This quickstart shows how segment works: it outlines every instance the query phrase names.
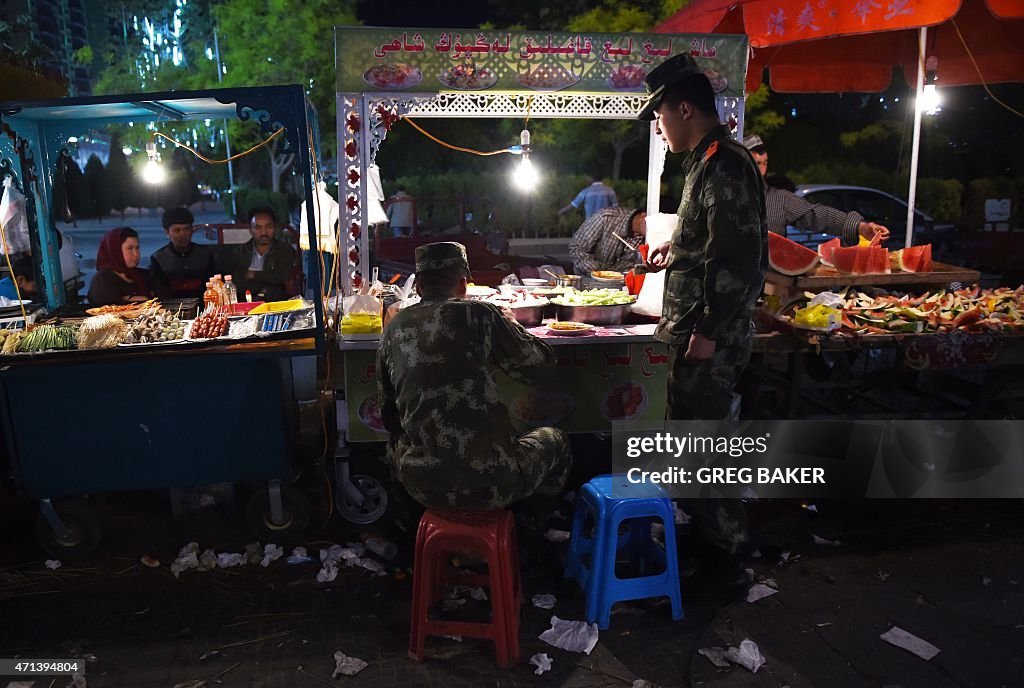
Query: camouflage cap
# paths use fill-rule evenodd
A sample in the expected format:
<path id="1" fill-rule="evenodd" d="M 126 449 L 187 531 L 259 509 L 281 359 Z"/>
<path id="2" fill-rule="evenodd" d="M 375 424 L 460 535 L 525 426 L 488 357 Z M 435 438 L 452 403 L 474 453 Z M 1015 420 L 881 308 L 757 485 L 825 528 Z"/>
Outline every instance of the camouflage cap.
<path id="1" fill-rule="evenodd" d="M 636 119 L 644 121 L 653 121 L 655 109 L 659 106 L 667 90 L 691 77 L 704 74 L 696 62 L 688 53 L 680 53 L 668 59 L 649 73 L 645 79 L 645 85 L 648 94 L 648 98 Z"/>
<path id="2" fill-rule="evenodd" d="M 460 242 L 437 242 L 418 246 L 415 252 L 415 268 L 417 273 L 432 270 L 437 270 L 453 268 L 460 268 L 469 274 L 469 267 L 466 249 Z"/>

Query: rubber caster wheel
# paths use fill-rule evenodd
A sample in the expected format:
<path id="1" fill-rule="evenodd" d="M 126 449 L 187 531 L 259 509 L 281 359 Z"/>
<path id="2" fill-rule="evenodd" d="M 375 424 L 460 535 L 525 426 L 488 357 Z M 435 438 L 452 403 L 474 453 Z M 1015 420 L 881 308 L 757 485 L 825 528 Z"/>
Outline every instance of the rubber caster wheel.
<path id="1" fill-rule="evenodd" d="M 43 549 L 52 557 L 59 560 L 73 562 L 86 558 L 95 551 L 100 541 L 101 531 L 94 510 L 83 501 L 68 501 L 54 504 L 54 508 L 68 531 L 59 536 L 42 514 L 38 517 L 34 531 L 35 537 Z"/>
<path id="2" fill-rule="evenodd" d="M 375 460 L 354 461 L 350 465 L 350 482 L 362 497 L 361 505 L 342 489 L 336 490 L 336 507 L 342 518 L 353 524 L 363 526 L 387 524 L 389 515 L 393 510 L 394 502 L 388 491 L 391 476 L 386 466 Z"/>
<path id="3" fill-rule="evenodd" d="M 246 509 L 246 518 L 249 529 L 262 541 L 278 544 L 299 541 L 305 533 L 309 524 L 311 507 L 308 499 L 303 492 L 288 485 L 281 485 L 281 494 L 283 517 L 280 523 L 275 523 L 271 515 L 269 488 L 262 488 L 249 498 Z"/>

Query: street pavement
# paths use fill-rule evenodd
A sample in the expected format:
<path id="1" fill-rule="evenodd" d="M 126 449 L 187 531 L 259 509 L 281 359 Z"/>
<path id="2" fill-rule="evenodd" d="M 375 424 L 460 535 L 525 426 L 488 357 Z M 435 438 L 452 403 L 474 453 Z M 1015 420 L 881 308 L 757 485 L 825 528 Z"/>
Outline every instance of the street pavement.
<path id="1" fill-rule="evenodd" d="M 791 501 L 749 504 L 754 536 L 761 556 L 749 562 L 756 578 L 779 592 L 755 603 L 696 595 L 683 583 L 686 619 L 672 623 L 666 602 L 646 601 L 619 604 L 592 655 L 560 651 L 536 639 L 554 616 L 581 620 L 585 599 L 574 584 L 562 581 L 561 563 L 566 547 L 520 530 L 525 600 L 540 592 L 557 595 L 551 612 L 525 605 L 521 638 L 523 663 L 509 671 L 496 670 L 490 643 L 431 638 L 425 663 L 407 659 L 412 534 L 388 533 L 401 547 L 397 559 L 380 578 L 358 568 L 343 568 L 335 582 L 316 583 L 320 563 L 244 567 L 207 572 L 185 571 L 178 580 L 167 570 L 178 549 L 192 539 L 219 552 L 237 552 L 250 540 L 231 511 L 209 511 L 174 519 L 158 493 L 134 493 L 97 499 L 105 534 L 104 545 L 90 560 L 49 571 L 30 537 L 32 507 L 0 509 L 6 527 L 0 535 L 0 657 L 93 657 L 87 671 L 88 687 L 169 688 L 198 680 L 227 687 L 404 686 L 628 686 L 640 679 L 661 686 L 806 688 L 916 687 L 1020 688 L 1024 653 L 1024 510 L 1019 502 L 993 500 L 819 503 L 814 513 Z M 755 674 L 739 666 L 717 669 L 697 650 L 738 644 L 746 638 L 755 642 L 768 662 Z M 941 652 L 929 662 L 884 642 L 878 636 L 895 625 L 937 646 Z M 363 531 L 334 518 L 303 543 L 315 559 L 319 548 L 356 540 Z M 370 663 L 359 676 L 332 681 L 333 652 L 340 651 Z M 537 677 L 526 660 L 540 651 L 555 659 L 551 672 Z M 160 558 L 159 569 L 140 565 L 142 554 Z M 688 563 L 687 531 L 682 528 L 684 566 Z M 839 545 L 815 544 L 814 535 Z"/>

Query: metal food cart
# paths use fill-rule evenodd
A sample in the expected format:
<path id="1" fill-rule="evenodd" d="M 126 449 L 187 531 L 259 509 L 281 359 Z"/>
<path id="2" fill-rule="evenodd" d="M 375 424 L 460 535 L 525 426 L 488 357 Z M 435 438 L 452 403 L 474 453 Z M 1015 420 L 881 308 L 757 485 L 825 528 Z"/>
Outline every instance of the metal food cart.
<path id="1" fill-rule="evenodd" d="M 280 540 L 299 534 L 308 522 L 310 507 L 306 495 L 287 482 L 297 454 L 299 402 L 311 396 L 309 378 L 315 378 L 316 356 L 324 351 L 323 306 L 315 298 L 310 328 L 232 340 L 213 339 L 100 350 L 49 351 L 0 357 L 0 406 L 6 450 L 17 488 L 42 504 L 37 534 L 51 554 L 71 558 L 90 552 L 99 540 L 99 526 L 83 495 L 110 491 L 183 487 L 226 482 L 255 482 L 265 485 L 251 496 L 247 508 L 248 523 L 260 534 Z M 51 209 L 54 164 L 71 139 L 108 124 L 231 119 L 257 123 L 264 138 L 281 129 L 282 145 L 296 154 L 306 199 L 312 197 L 311 136 L 316 118 L 299 85 L 97 97 L 0 104 L 0 174 L 12 177 L 25 194 L 34 256 L 51 310 L 64 303 Z M 320 293 L 318 263 L 311 260 L 308 280 L 313 293 Z"/>

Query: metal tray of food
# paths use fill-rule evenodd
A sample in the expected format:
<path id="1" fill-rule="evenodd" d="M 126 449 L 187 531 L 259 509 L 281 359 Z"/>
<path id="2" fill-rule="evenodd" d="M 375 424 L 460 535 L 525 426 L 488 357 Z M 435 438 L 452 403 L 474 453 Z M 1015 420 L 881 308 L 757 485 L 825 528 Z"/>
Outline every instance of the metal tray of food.
<path id="1" fill-rule="evenodd" d="M 567 321 L 582 322 L 595 325 L 621 325 L 632 308 L 632 303 L 625 304 L 592 306 L 576 306 L 556 305 L 556 317 L 558 321 Z"/>

